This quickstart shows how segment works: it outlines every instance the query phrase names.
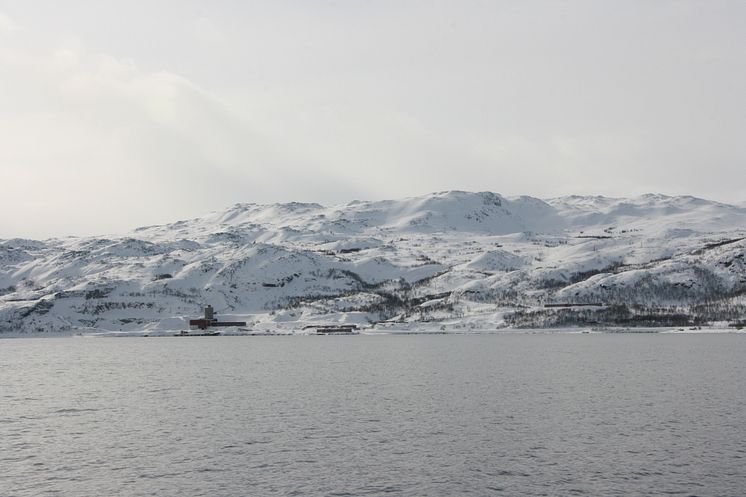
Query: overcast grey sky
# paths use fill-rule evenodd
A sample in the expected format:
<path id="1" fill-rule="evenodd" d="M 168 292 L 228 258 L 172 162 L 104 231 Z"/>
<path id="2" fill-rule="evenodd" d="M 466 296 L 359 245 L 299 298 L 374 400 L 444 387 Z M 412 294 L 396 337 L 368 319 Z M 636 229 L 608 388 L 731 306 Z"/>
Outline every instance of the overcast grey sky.
<path id="1" fill-rule="evenodd" d="M 328 204 L 352 200 L 402 197 L 449 189 L 482 190 L 547 197 L 576 193 L 627 196 L 648 192 L 695 195 L 740 204 L 746 196 L 746 1 L 558 1 L 210 1 L 0 0 L 0 238 L 112 233 L 198 215 L 239 202 L 315 201 Z"/>

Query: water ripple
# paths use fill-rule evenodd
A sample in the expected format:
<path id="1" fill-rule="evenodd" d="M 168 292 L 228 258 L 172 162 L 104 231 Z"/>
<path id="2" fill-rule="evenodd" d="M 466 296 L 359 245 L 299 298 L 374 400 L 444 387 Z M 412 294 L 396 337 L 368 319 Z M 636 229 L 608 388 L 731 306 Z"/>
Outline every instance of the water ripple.
<path id="1" fill-rule="evenodd" d="M 57 342 L 43 339 L 20 341 L 13 349 L 13 369 L 3 368 L 0 434 L 0 495 L 27 497 L 42 495 L 208 496 L 237 495 L 421 496 L 486 495 L 746 495 L 742 428 L 746 423 L 746 336 L 510 336 L 394 336 L 339 340 L 218 338 L 199 341 L 120 339 Z M 8 352 L 0 348 L 0 364 L 9 362 Z"/>

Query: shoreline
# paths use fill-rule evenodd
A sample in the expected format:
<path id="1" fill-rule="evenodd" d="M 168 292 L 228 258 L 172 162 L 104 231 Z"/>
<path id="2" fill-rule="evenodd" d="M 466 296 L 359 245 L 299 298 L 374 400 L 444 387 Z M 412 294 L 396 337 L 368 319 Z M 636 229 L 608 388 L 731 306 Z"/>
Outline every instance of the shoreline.
<path id="1" fill-rule="evenodd" d="M 411 335 L 474 335 L 559 334 L 680 334 L 684 335 L 703 334 L 746 334 L 746 329 L 723 326 L 686 328 L 674 327 L 642 327 L 638 328 L 618 327 L 595 328 L 589 327 L 555 328 L 502 328 L 498 330 L 458 329 L 416 329 L 404 327 L 400 328 L 364 329 L 350 336 Z M 0 339 L 35 338 L 169 338 L 173 337 L 188 338 L 207 338 L 204 334 L 181 334 L 181 330 L 144 330 L 140 331 L 94 330 L 86 331 L 58 332 L 4 333 L 0 334 Z M 207 337 L 255 337 L 298 336 L 324 336 L 307 332 L 279 329 L 236 331 L 228 331 Z"/>

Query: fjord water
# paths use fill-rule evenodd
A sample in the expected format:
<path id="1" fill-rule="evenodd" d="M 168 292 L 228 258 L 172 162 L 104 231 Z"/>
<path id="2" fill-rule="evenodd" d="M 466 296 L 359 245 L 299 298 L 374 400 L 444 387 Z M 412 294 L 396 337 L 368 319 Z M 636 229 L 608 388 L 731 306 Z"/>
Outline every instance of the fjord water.
<path id="1" fill-rule="evenodd" d="M 0 496 L 72 495 L 169 496 L 302 495 L 746 495 L 746 335 L 574 334 L 506 334 L 492 335 L 309 337 L 93 338 L 0 340 Z"/>

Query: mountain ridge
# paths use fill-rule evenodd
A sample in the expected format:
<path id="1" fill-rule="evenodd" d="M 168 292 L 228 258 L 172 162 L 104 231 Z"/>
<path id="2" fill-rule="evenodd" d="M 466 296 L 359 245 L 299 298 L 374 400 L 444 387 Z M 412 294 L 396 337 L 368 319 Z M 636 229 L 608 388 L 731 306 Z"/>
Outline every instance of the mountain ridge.
<path id="1" fill-rule="evenodd" d="M 455 190 L 402 199 L 351 202 L 332 206 L 295 202 L 272 204 L 241 203 L 192 219 L 138 228 L 121 235 L 0 241 L 0 333 L 76 332 L 82 330 L 165 330 L 185 328 L 188 318 L 198 315 L 202 305 L 211 304 L 223 315 L 245 318 L 253 328 L 295 331 L 312 322 L 354 322 L 367 327 L 397 326 L 418 329 L 500 329 L 512 327 L 684 325 L 739 324 L 744 320 L 746 211 L 743 207 L 686 196 L 647 194 L 632 198 L 575 195 L 542 200 L 528 196 L 506 197 L 493 192 L 467 192 Z M 554 303 L 604 303 L 600 309 L 550 309 L 543 306 Z"/>

